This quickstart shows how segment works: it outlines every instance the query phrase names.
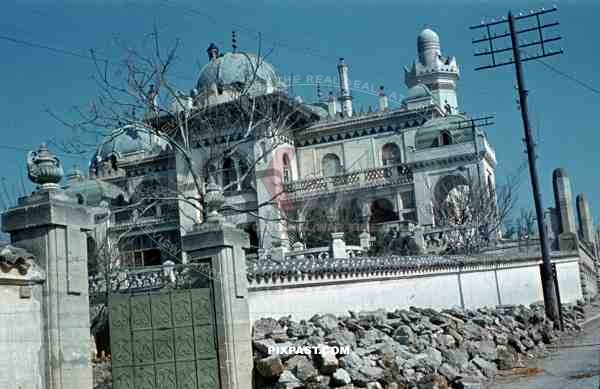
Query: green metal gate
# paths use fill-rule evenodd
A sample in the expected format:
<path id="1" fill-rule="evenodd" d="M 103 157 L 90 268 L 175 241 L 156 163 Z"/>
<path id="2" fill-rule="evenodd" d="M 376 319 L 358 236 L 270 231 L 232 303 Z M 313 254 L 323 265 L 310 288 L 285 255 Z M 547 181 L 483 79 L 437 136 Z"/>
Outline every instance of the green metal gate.
<path id="1" fill-rule="evenodd" d="M 110 295 L 109 306 L 110 340 L 112 356 L 113 389 L 219 389 L 218 363 L 214 314 L 214 306 L 211 288 L 189 288 L 185 289 L 163 288 L 157 291 L 136 293 L 114 293 Z"/>

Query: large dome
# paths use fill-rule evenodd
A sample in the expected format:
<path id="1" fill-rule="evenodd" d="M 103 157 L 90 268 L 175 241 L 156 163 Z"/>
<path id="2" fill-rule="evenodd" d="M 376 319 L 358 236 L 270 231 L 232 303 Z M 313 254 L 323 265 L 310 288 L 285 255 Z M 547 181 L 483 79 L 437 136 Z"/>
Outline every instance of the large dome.
<path id="1" fill-rule="evenodd" d="M 98 148 L 92 159 L 92 164 L 103 161 L 107 161 L 113 156 L 118 159 L 126 158 L 126 157 L 140 154 L 145 157 L 157 155 L 166 150 L 169 145 L 165 140 L 150 133 L 148 129 L 136 127 L 131 124 L 115 130 L 108 136 L 103 141 Z"/>
<path id="2" fill-rule="evenodd" d="M 218 88 L 225 88 L 230 87 L 242 89 L 246 87 L 252 94 L 263 94 L 270 93 L 276 89 L 283 89 L 283 85 L 280 80 L 273 66 L 268 63 L 254 54 L 238 52 L 234 53 L 227 53 L 213 59 L 201 70 L 197 84 L 197 88 L 200 93 L 204 90 L 207 90 L 214 85 Z"/>

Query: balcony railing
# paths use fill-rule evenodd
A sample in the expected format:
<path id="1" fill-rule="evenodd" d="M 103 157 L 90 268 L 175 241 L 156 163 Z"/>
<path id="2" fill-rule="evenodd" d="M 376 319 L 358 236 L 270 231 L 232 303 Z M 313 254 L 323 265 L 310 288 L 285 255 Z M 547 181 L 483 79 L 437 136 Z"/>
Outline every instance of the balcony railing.
<path id="1" fill-rule="evenodd" d="M 387 185 L 405 184 L 412 183 L 413 177 L 411 169 L 406 164 L 400 164 L 361 170 L 327 177 L 313 177 L 287 183 L 284 184 L 285 189 L 289 195 L 293 197 L 329 191 L 336 191 L 364 187 Z"/>

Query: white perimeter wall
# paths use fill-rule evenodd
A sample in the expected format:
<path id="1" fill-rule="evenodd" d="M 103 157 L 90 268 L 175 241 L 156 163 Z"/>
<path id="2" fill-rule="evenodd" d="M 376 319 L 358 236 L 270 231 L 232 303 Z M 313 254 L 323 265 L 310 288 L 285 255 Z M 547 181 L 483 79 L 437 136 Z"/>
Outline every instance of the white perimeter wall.
<path id="1" fill-rule="evenodd" d="M 391 310 L 413 306 L 437 308 L 459 307 L 472 308 L 505 304 L 528 304 L 543 300 L 543 296 L 538 263 L 532 262 L 526 265 L 464 272 L 450 271 L 439 272 L 422 275 L 401 275 L 397 277 L 377 280 L 372 277 L 356 278 L 351 280 L 345 279 L 316 280 L 299 283 L 292 282 L 257 284 L 250 285 L 249 302 L 250 313 L 252 321 L 265 317 L 277 318 L 290 315 L 296 320 L 309 318 L 318 313 L 346 314 L 350 311 L 373 310 L 380 308 Z M 582 297 L 580 274 L 578 260 L 569 260 L 557 261 L 557 270 L 562 302 L 574 302 Z"/>

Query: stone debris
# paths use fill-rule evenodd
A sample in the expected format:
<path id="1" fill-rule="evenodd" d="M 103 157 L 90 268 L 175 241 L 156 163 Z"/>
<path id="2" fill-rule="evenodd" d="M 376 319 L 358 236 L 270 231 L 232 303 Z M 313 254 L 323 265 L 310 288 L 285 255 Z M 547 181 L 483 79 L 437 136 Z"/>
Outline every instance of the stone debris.
<path id="1" fill-rule="evenodd" d="M 338 318 L 330 314 L 316 315 L 309 320 L 293 321 L 288 316 L 278 320 L 271 318 L 260 319 L 254 323 L 253 335 L 255 370 L 255 388 L 301 388 L 316 389 L 337 388 L 398 389 L 421 388 L 475 388 L 492 379 L 498 371 L 523 366 L 524 359 L 548 355 L 545 346 L 559 339 L 552 322 L 545 318 L 543 305 L 536 304 L 529 306 L 505 306 L 472 310 L 448 309 L 440 310 L 412 308 L 388 312 L 381 310 L 353 313 Z M 565 305 L 562 312 L 567 332 L 582 330 L 578 324 L 585 318 L 582 305 Z M 311 355 L 269 355 L 266 348 L 273 345 L 291 345 L 298 349 L 305 346 L 324 351 Z M 331 353 L 333 345 L 346 353 Z"/>

